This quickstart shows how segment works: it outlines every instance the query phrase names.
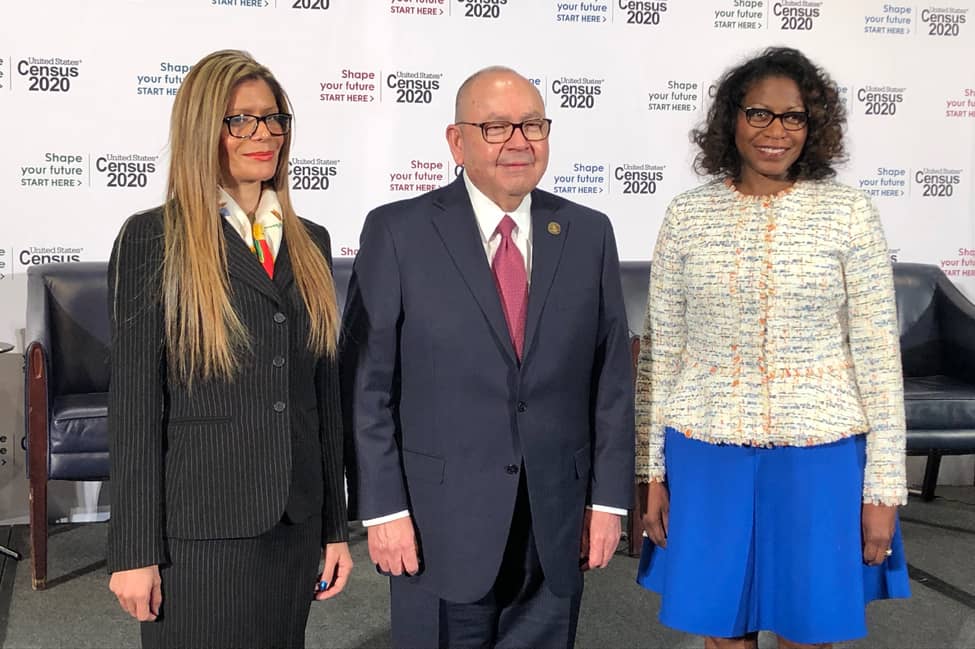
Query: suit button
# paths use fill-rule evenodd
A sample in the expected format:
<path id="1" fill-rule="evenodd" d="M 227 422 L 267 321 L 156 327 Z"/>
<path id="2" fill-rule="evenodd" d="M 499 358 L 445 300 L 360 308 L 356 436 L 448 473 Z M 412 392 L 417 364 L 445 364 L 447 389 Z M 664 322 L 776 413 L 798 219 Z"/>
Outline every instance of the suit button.
<path id="1" fill-rule="evenodd" d="M 527 405 L 525 402 L 521 401 L 517 403 L 517 411 L 520 413 L 524 413 L 527 409 Z"/>
<path id="2" fill-rule="evenodd" d="M 505 467 L 505 471 L 509 474 L 513 475 L 518 473 L 520 468 L 516 465 L 514 464 L 510 464 Z"/>
<path id="3" fill-rule="evenodd" d="M 275 356 L 272 361 L 272 365 L 277 368 L 282 368 L 285 364 L 285 358 L 281 356 Z"/>
<path id="4" fill-rule="evenodd" d="M 281 312 L 276 312 L 273 316 L 274 322 L 280 324 L 285 322 L 287 318 L 285 314 Z"/>
<path id="5" fill-rule="evenodd" d="M 285 402 L 281 401 L 276 401 L 273 405 L 273 410 L 279 413 L 284 411 L 286 408 Z"/>

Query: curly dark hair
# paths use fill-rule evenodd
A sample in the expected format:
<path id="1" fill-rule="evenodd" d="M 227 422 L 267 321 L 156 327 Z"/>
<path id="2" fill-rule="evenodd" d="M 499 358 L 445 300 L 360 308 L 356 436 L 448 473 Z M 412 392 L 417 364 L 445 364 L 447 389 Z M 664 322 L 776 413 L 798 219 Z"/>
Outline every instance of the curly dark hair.
<path id="1" fill-rule="evenodd" d="M 770 47 L 758 56 L 726 72 L 717 84 L 717 89 L 704 124 L 691 132 L 691 140 L 701 148 L 693 165 L 698 174 L 729 177 L 736 181 L 740 180 L 741 160 L 735 142 L 737 112 L 746 93 L 755 82 L 770 77 L 785 77 L 793 80 L 798 86 L 808 113 L 807 136 L 801 155 L 788 171 L 790 179 L 824 179 L 835 175 L 833 164 L 845 160 L 843 134 L 846 121 L 846 112 L 835 83 L 828 74 L 796 49 L 777 47 Z"/>

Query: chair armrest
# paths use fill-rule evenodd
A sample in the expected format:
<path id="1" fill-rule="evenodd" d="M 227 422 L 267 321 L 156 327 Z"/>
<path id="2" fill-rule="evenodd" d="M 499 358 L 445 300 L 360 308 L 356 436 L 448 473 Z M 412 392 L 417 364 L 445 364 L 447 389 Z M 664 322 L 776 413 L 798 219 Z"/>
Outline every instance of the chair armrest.
<path id="1" fill-rule="evenodd" d="M 44 430 L 44 439 L 47 440 L 47 426 L 50 416 L 50 398 L 47 379 L 50 375 L 50 317 L 49 296 L 45 272 L 49 265 L 35 265 L 27 269 L 27 293 L 24 365 L 25 369 L 24 400 L 25 450 L 28 458 L 26 470 L 29 478 L 31 471 L 31 445 L 37 446 L 37 431 Z M 34 434 L 30 433 L 34 427 L 40 427 Z"/>
<path id="2" fill-rule="evenodd" d="M 41 473 L 46 476 L 48 468 L 48 452 L 50 411 L 51 403 L 48 383 L 49 369 L 48 354 L 43 344 L 34 340 L 28 345 L 25 355 L 25 371 L 24 410 L 27 463 L 26 467 L 28 479 L 32 473 Z"/>
<path id="3" fill-rule="evenodd" d="M 50 265 L 36 265 L 28 268 L 27 275 L 27 293 L 25 343 L 25 349 L 36 341 L 41 344 L 46 356 L 48 356 L 47 350 L 51 349 L 49 332 L 50 324 L 49 320 L 50 316 L 49 296 L 45 272 Z"/>

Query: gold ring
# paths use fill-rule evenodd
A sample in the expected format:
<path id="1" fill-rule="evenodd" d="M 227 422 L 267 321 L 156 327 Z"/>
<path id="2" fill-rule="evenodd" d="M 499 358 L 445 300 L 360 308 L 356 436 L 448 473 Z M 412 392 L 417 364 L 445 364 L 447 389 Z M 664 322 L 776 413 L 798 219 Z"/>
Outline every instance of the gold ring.
<path id="1" fill-rule="evenodd" d="M 893 554 L 893 550 L 890 548 L 889 548 L 885 551 L 885 555 L 889 557 L 890 556 Z"/>

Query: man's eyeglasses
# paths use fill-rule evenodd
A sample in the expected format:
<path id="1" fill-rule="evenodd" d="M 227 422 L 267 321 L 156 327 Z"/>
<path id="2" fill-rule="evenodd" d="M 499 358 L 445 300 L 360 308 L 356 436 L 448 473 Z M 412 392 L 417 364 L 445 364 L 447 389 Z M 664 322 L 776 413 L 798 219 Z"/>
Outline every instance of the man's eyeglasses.
<path id="1" fill-rule="evenodd" d="M 515 129 L 519 129 L 526 140 L 531 141 L 539 141 L 544 140 L 549 136 L 552 120 L 547 118 L 524 120 L 520 123 L 513 123 L 505 121 L 491 121 L 478 123 L 466 122 L 457 122 L 457 124 L 471 125 L 480 128 L 485 141 L 494 144 L 508 142 L 513 135 Z"/>
<path id="2" fill-rule="evenodd" d="M 808 112 L 804 111 L 791 111 L 783 113 L 775 113 L 767 109 L 761 108 L 755 108 L 738 106 L 744 112 L 747 123 L 752 126 L 758 128 L 766 128 L 776 119 L 780 119 L 783 128 L 790 131 L 796 131 L 801 130 L 807 126 L 808 122 Z"/>
<path id="3" fill-rule="evenodd" d="M 260 123 L 264 123 L 270 135 L 275 136 L 281 136 L 289 132 L 293 116 L 286 113 L 276 113 L 262 116 L 242 114 L 228 116 L 223 119 L 231 136 L 244 139 L 252 137 L 256 132 Z"/>

